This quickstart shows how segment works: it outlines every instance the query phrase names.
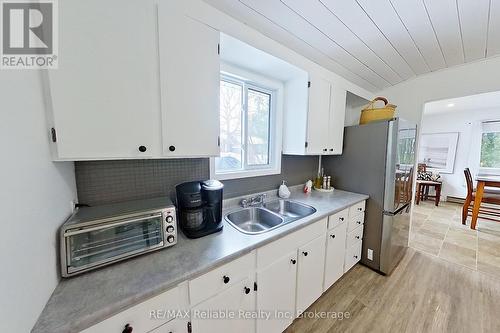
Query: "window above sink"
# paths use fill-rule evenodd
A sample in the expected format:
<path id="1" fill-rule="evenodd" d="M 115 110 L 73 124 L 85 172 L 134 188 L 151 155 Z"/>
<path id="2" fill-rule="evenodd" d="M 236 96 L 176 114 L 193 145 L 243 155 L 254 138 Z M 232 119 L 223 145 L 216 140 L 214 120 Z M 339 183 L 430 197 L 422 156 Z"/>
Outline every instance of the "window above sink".
<path id="1" fill-rule="evenodd" d="M 290 80 L 299 76 L 307 78 L 306 72 L 286 62 L 221 32 L 220 40 L 221 44 L 220 55 L 221 60 L 220 91 L 220 157 L 211 158 L 210 163 L 211 178 L 222 180 L 278 174 L 281 174 L 281 163 L 284 96 L 286 92 L 286 83 Z"/>

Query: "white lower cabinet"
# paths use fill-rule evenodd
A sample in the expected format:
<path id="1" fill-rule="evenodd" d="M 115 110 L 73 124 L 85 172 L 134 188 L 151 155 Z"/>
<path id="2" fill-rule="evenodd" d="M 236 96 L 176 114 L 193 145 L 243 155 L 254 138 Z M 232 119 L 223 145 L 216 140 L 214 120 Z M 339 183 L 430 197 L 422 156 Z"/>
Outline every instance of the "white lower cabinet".
<path id="1" fill-rule="evenodd" d="M 305 311 L 328 288 L 360 260 L 361 254 L 365 203 L 361 202 L 349 208 L 313 223 L 193 279 L 184 282 L 164 293 L 132 307 L 84 331 L 86 333 L 122 333 L 127 324 L 133 328 L 133 332 L 166 333 L 186 332 L 201 333 L 218 333 L 225 332 L 248 333 L 276 333 L 283 332 L 301 312 Z M 151 319 L 151 310 L 162 310 L 169 309 L 184 310 L 189 313 L 189 317 L 159 318 Z"/>
<path id="2" fill-rule="evenodd" d="M 345 266 L 344 271 L 346 272 L 351 268 L 360 260 L 361 256 L 362 246 L 362 242 L 358 242 L 346 250 L 345 261 Z"/>
<path id="3" fill-rule="evenodd" d="M 295 312 L 295 298 L 297 266 L 297 251 L 294 250 L 272 264 L 262 270 L 257 272 L 257 310 L 270 315 L 269 319 L 262 316 L 257 320 L 257 333 L 275 333 L 282 332 L 293 321 Z M 279 313 L 275 312 L 279 309 Z"/>
<path id="4" fill-rule="evenodd" d="M 326 290 L 342 276 L 344 272 L 344 263 L 346 242 L 347 226 L 347 222 L 344 222 L 327 232 L 326 247 L 325 272 L 324 290 Z"/>
<path id="5" fill-rule="evenodd" d="M 320 297 L 323 291 L 324 268 L 325 252 L 325 238 L 323 235 L 298 249 L 298 267 L 297 280 L 296 313 L 299 314 L 307 309 L 316 299 Z"/>
<path id="6" fill-rule="evenodd" d="M 246 278 L 213 297 L 199 304 L 191 309 L 191 316 L 192 332 L 209 333 L 234 332 L 241 333 L 251 333 L 255 332 L 255 319 L 245 319 L 244 315 L 252 313 L 255 309 L 255 300 L 254 281 Z"/>
<path id="7" fill-rule="evenodd" d="M 154 329 L 161 327 L 166 324 L 169 324 L 178 319 L 169 316 L 167 311 L 178 312 L 186 311 L 188 308 L 188 293 L 187 284 L 183 283 L 178 286 L 139 304 L 133 306 L 128 309 L 117 314 L 81 332 L 82 333 L 118 333 L 127 332 L 125 329 L 127 328 L 134 332 L 149 332 Z M 164 332 L 162 330 L 153 332 Z M 187 332 L 181 330 L 178 332 Z"/>

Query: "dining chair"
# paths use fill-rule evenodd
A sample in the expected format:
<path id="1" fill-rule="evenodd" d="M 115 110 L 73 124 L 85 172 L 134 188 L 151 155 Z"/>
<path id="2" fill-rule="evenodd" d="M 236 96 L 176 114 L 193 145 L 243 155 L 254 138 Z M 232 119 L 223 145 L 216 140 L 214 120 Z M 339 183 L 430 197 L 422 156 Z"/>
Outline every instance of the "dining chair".
<path id="1" fill-rule="evenodd" d="M 474 201 L 476 197 L 476 191 L 474 187 L 473 182 L 472 176 L 469 168 L 465 168 L 464 171 L 467 189 L 467 195 L 464 202 L 462 212 L 462 224 L 466 225 L 466 220 L 468 216 L 472 216 L 472 210 Z M 500 222 L 500 207 L 497 208 L 489 206 L 490 207 L 481 207 L 479 213 L 483 219 Z M 498 191 L 492 190 L 485 190 L 481 203 L 485 203 L 493 205 L 500 205 L 500 195 Z"/>

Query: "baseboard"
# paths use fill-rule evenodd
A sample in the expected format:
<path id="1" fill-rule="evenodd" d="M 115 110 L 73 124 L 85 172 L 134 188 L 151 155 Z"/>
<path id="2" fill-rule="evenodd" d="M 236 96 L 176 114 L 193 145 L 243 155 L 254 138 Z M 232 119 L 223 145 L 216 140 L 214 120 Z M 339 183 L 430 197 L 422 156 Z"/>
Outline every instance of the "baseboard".
<path id="1" fill-rule="evenodd" d="M 446 199 L 447 202 L 462 204 L 464 204 L 465 200 L 465 198 L 463 198 L 452 196 L 447 196 Z"/>

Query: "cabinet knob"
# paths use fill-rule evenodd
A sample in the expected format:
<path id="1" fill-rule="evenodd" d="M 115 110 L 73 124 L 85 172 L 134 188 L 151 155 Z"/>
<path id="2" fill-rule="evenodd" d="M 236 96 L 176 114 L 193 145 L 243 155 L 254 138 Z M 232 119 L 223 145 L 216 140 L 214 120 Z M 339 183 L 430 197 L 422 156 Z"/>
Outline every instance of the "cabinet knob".
<path id="1" fill-rule="evenodd" d="M 308 252 L 306 251 L 304 251 L 302 252 L 304 256 L 307 256 L 308 254 Z"/>
<path id="2" fill-rule="evenodd" d="M 296 260 L 295 259 L 291 259 L 291 262 L 294 266 L 296 264 Z"/>
<path id="3" fill-rule="evenodd" d="M 173 152 L 173 150 L 174 152 L 176 148 L 174 147 L 176 146 L 171 145 L 170 147 L 169 145 L 169 151 Z"/>
<path id="4" fill-rule="evenodd" d="M 146 146 L 141 145 L 141 146 L 138 147 L 138 150 L 141 152 L 146 152 L 147 149 Z"/>
<path id="5" fill-rule="evenodd" d="M 340 221 L 344 221 L 344 217 L 340 217 L 339 219 Z"/>
<path id="6" fill-rule="evenodd" d="M 325 152 L 329 149 L 326 148 L 324 148 L 323 151 Z"/>
<path id="7" fill-rule="evenodd" d="M 361 221 L 358 221 L 355 223 L 360 224 L 361 224 Z"/>
<path id="8" fill-rule="evenodd" d="M 360 239 L 360 236 L 355 236 L 356 239 Z"/>
<path id="9" fill-rule="evenodd" d="M 133 332 L 133 328 L 134 327 L 130 326 L 130 324 L 126 324 L 123 331 L 121 332 L 124 333 L 131 333 Z"/>
<path id="10" fill-rule="evenodd" d="M 229 277 L 224 275 L 223 277 L 223 281 L 225 284 L 229 283 L 230 279 Z"/>
<path id="11" fill-rule="evenodd" d="M 335 238 L 335 235 L 333 234 L 329 236 L 333 239 Z"/>
<path id="12" fill-rule="evenodd" d="M 330 151 L 333 152 L 335 150 L 332 148 L 330 148 Z"/>
<path id="13" fill-rule="evenodd" d="M 356 259 L 358 259 L 358 256 L 356 255 L 353 257 Z"/>
<path id="14" fill-rule="evenodd" d="M 250 288 L 246 287 L 244 287 L 244 290 L 245 294 L 249 294 L 250 292 Z"/>
<path id="15" fill-rule="evenodd" d="M 362 208 L 360 207 L 357 208 L 358 211 L 362 211 Z"/>

